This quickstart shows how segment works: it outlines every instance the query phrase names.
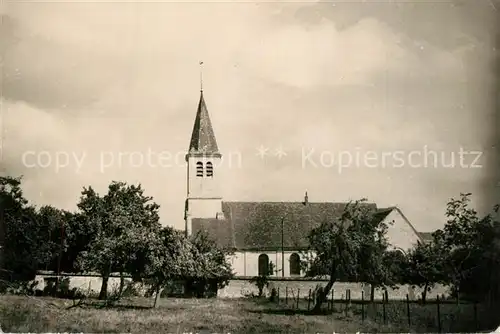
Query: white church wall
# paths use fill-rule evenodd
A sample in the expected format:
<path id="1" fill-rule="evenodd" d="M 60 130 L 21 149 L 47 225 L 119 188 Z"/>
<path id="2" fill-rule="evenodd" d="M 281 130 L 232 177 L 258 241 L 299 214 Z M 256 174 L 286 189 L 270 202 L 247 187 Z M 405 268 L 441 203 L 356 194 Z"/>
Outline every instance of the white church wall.
<path id="1" fill-rule="evenodd" d="M 389 242 L 394 248 L 398 248 L 406 251 L 410 249 L 415 246 L 419 240 L 419 237 L 412 228 L 406 221 L 402 215 L 400 214 L 398 210 L 394 210 L 386 217 L 385 221 L 388 225 L 387 237 Z M 393 221 L 395 222 L 392 224 L 388 224 Z"/>
<path id="2" fill-rule="evenodd" d="M 274 263 L 274 273 L 270 276 L 279 277 L 291 277 L 290 272 L 290 258 L 293 253 L 296 253 L 302 259 L 300 252 L 286 251 L 284 253 L 284 262 L 282 267 L 282 251 L 263 251 L 259 252 L 255 251 L 241 251 L 235 253 L 231 258 L 231 260 L 233 271 L 237 277 L 249 276 L 251 277 L 258 276 L 259 262 L 258 260 L 260 255 L 265 254 L 268 256 L 270 262 Z M 282 270 L 284 270 L 284 275 L 282 274 Z"/>
<path id="3" fill-rule="evenodd" d="M 236 276 L 245 276 L 245 262 L 246 264 L 245 254 L 242 252 L 236 252 L 231 256 L 229 258 L 233 271 L 233 274 L 234 272 Z"/>
<path id="4" fill-rule="evenodd" d="M 188 157 L 188 187 L 189 197 L 200 198 L 221 198 L 220 179 L 218 176 L 218 167 L 220 164 L 220 158 L 212 157 Z M 206 176 L 206 163 L 211 162 L 213 166 L 213 176 L 210 177 Z M 197 176 L 197 163 L 199 162 L 203 163 L 203 177 Z"/>
<path id="5" fill-rule="evenodd" d="M 284 252 L 284 262 L 282 267 L 282 251 L 242 251 L 236 252 L 232 259 L 233 271 L 237 277 L 252 277 L 258 275 L 259 263 L 258 259 L 261 254 L 266 254 L 270 260 L 274 265 L 275 270 L 271 276 L 279 278 L 282 277 L 288 278 L 293 276 L 290 275 L 290 258 L 293 253 L 297 253 L 302 260 L 304 256 L 298 251 L 294 252 L 288 250 Z M 415 246 L 420 239 L 418 235 L 399 212 L 398 210 L 393 210 L 385 219 L 385 223 L 394 222 L 393 224 L 388 224 L 387 238 L 393 249 L 400 249 L 406 251 Z M 301 276 L 304 276 L 305 272 L 301 270 Z M 310 255 L 315 256 L 312 252 Z M 282 271 L 284 268 L 284 276 Z"/>
<path id="6" fill-rule="evenodd" d="M 222 199 L 213 199 L 188 199 L 188 213 L 190 218 L 216 218 L 217 214 L 222 211 Z M 230 223 L 228 220 L 228 224 Z"/>

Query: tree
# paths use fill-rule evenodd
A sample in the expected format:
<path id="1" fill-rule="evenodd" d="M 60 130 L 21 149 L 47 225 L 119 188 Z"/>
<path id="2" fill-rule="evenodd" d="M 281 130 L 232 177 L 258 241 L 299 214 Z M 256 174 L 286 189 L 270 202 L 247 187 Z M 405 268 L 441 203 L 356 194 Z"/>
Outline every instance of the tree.
<path id="1" fill-rule="evenodd" d="M 153 202 L 151 197 L 145 196 L 141 186 L 128 185 L 123 182 L 113 182 L 109 185 L 107 194 L 101 197 L 90 187 L 84 189 L 78 207 L 82 216 L 86 221 L 86 225 L 92 232 L 93 237 L 89 244 L 88 249 L 81 253 L 78 260 L 80 267 L 85 270 L 98 272 L 102 278 L 102 284 L 99 299 L 107 299 L 107 288 L 109 277 L 112 272 L 119 272 L 122 278 L 121 283 L 121 290 L 124 284 L 123 274 L 132 270 L 138 264 L 138 256 L 150 240 L 149 236 L 154 235 L 160 230 L 158 211 L 159 206 Z"/>
<path id="2" fill-rule="evenodd" d="M 61 271 L 61 261 L 63 255 L 69 247 L 66 235 L 68 232 L 68 218 L 69 212 L 64 211 L 51 206 L 43 206 L 38 211 L 37 216 L 39 228 L 38 235 L 40 239 L 40 243 L 39 252 L 45 253 L 46 259 L 41 265 L 40 269 L 44 269 L 59 272 Z"/>
<path id="3" fill-rule="evenodd" d="M 97 230 L 94 226 L 92 221 L 87 218 L 82 212 L 70 212 L 64 211 L 64 224 L 63 233 L 65 246 L 61 257 L 60 268 L 61 272 L 75 273 L 80 271 L 78 262 L 82 252 L 90 250 L 91 241 L 95 239 L 97 235 Z M 57 270 L 54 264 L 50 270 Z"/>
<path id="4" fill-rule="evenodd" d="M 164 227 L 157 233 L 151 233 L 149 242 L 137 254 L 138 265 L 134 266 L 131 271 L 134 280 L 144 282 L 152 286 L 152 290 L 156 292 L 155 308 L 165 286 L 170 282 L 194 276 L 196 271 L 196 267 L 193 249 L 193 245 L 189 242 L 181 232 L 177 231 L 171 227 Z"/>
<path id="5" fill-rule="evenodd" d="M 196 265 L 195 276 L 188 278 L 188 292 L 195 292 L 198 297 L 204 297 L 207 293 L 216 294 L 218 289 L 222 288 L 228 284 L 230 279 L 234 276 L 229 258 L 233 254 L 232 250 L 220 246 L 212 239 L 208 235 L 205 231 L 199 231 L 190 238 L 192 245 L 193 257 Z"/>
<path id="6" fill-rule="evenodd" d="M 165 286 L 176 281 L 184 282 L 186 294 L 198 297 L 204 297 L 209 290 L 221 288 L 226 284 L 233 275 L 231 267 L 227 257 L 232 253 L 219 246 L 202 231 L 187 239 L 182 232 L 169 227 L 164 227 L 156 236 L 152 235 L 151 239 L 146 248 L 143 248 L 138 257 L 140 265 L 136 266 L 133 273 L 134 280 L 150 284 L 156 293 L 155 307 Z"/>
<path id="7" fill-rule="evenodd" d="M 460 199 L 451 199 L 447 205 L 446 215 L 447 221 L 443 229 L 437 231 L 433 234 L 435 244 L 439 246 L 446 257 L 444 268 L 448 280 L 454 287 L 455 292 L 471 296 L 476 299 L 481 299 L 493 293 L 498 293 L 498 283 L 496 283 L 500 277 L 500 224 L 498 220 L 498 205 L 494 207 L 493 212 L 481 218 L 476 211 L 470 207 L 470 193 L 460 194 Z"/>
<path id="8" fill-rule="evenodd" d="M 52 249 L 45 236 L 47 228 L 39 217 L 35 207 L 29 205 L 27 200 L 24 198 L 21 187 L 21 178 L 4 177 L 0 177 L 0 219 L 3 235 L 3 268 L 10 273 L 9 277 L 15 280 L 26 281 L 34 278 L 38 269 L 48 263 L 52 257 Z"/>
<path id="9" fill-rule="evenodd" d="M 407 252 L 407 261 L 405 267 L 404 282 L 414 286 L 423 287 L 422 300 L 424 303 L 428 292 L 432 289 L 436 283 L 445 282 L 446 278 L 445 266 L 447 259 L 447 255 L 439 244 L 434 242 L 435 243 L 419 243 L 412 249 Z"/>
<path id="10" fill-rule="evenodd" d="M 350 233 L 357 233 L 362 241 L 359 246 L 356 272 L 354 280 L 370 284 L 371 287 L 370 300 L 374 302 L 375 290 L 378 287 L 394 286 L 397 284 L 393 279 L 393 273 L 389 268 L 392 254 L 387 251 L 389 245 L 386 237 L 387 227 L 385 224 L 373 222 L 370 226 L 363 226 L 359 224 L 353 224 Z"/>
<path id="11" fill-rule="evenodd" d="M 407 254 L 401 250 L 397 249 L 395 250 L 389 250 L 385 252 L 384 257 L 384 263 L 388 273 L 389 277 L 388 281 L 390 286 L 394 288 L 399 284 L 405 284 L 406 270 L 408 263 Z"/>
<path id="12" fill-rule="evenodd" d="M 363 270 L 373 270 L 373 266 L 362 259 L 368 251 L 382 249 L 385 243 L 384 226 L 373 219 L 373 212 L 369 207 L 362 205 L 365 200 L 361 200 L 347 205 L 339 218 L 323 222 L 320 226 L 312 230 L 309 236 L 310 251 L 315 255 L 305 259 L 309 261 L 303 264 L 307 276 L 327 276 L 329 281 L 318 297 L 313 311 L 319 311 L 323 302 L 336 281 L 341 277 L 360 277 Z"/>

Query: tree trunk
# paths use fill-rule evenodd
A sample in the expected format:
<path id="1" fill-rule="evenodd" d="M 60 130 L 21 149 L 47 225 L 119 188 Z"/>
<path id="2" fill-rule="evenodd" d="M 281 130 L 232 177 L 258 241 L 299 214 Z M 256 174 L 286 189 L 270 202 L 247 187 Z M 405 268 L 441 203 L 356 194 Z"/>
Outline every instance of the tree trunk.
<path id="1" fill-rule="evenodd" d="M 331 275 L 329 281 L 322 291 L 318 296 L 316 300 L 316 303 L 312 311 L 314 313 L 320 312 L 322 304 L 326 299 L 328 295 L 336 280 L 336 279 L 335 275 Z"/>
<path id="2" fill-rule="evenodd" d="M 107 294 L 108 286 L 109 274 L 108 276 L 107 274 L 102 276 L 102 283 L 100 292 L 99 296 L 99 300 L 103 300 L 107 299 Z"/>
<path id="3" fill-rule="evenodd" d="M 374 303 L 372 302 L 374 302 L 375 290 L 375 286 L 374 284 L 370 284 L 371 289 L 370 292 L 370 302 Z"/>
<path id="4" fill-rule="evenodd" d="M 121 297 L 124 289 L 125 283 L 124 275 L 123 272 L 120 272 L 120 282 L 118 295 Z"/>
<path id="5" fill-rule="evenodd" d="M 424 286 L 424 290 L 422 294 L 422 303 L 424 303 L 425 305 L 427 293 L 429 284 L 427 282 Z"/>
<path id="6" fill-rule="evenodd" d="M 156 308 L 158 307 L 160 298 L 161 298 L 161 295 L 164 289 L 165 288 L 157 287 L 156 292 L 155 300 L 154 301 L 154 306 L 152 307 Z"/>

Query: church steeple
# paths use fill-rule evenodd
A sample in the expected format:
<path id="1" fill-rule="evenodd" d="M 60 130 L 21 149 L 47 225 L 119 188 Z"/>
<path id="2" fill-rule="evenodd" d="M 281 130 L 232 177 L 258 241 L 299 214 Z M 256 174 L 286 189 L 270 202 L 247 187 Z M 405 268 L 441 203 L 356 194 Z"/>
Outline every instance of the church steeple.
<path id="1" fill-rule="evenodd" d="M 212 126 L 203 94 L 203 89 L 200 93 L 200 98 L 194 125 L 193 128 L 188 154 L 216 155 L 220 155 L 214 132 Z"/>
<path id="2" fill-rule="evenodd" d="M 193 219 L 225 219 L 222 210 L 222 197 L 220 187 L 220 180 L 218 167 L 222 160 L 222 156 L 219 151 L 203 94 L 203 89 L 201 89 L 199 102 L 190 142 L 188 154 L 186 154 L 187 170 L 187 195 L 185 211 L 186 235 L 190 235 L 192 231 L 192 227 Z"/>

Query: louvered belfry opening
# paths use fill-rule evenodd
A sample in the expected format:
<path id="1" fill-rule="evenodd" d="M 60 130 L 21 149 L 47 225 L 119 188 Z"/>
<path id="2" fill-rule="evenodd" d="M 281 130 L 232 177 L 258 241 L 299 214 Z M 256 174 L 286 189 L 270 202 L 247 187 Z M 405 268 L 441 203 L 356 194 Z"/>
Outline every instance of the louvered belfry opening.
<path id="1" fill-rule="evenodd" d="M 203 177 L 203 163 L 201 162 L 197 162 L 196 165 L 196 176 L 199 177 Z"/>
<path id="2" fill-rule="evenodd" d="M 208 177 L 212 177 L 213 175 L 213 166 L 212 162 L 207 162 L 206 165 L 206 176 Z"/>

